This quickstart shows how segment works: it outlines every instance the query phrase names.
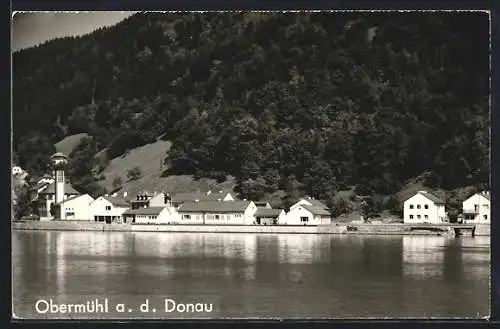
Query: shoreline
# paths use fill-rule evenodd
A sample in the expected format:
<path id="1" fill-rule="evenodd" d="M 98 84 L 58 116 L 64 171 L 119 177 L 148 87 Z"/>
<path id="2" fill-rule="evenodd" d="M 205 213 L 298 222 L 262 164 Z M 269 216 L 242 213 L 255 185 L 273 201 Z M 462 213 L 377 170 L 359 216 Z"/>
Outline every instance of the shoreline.
<path id="1" fill-rule="evenodd" d="M 91 221 L 60 221 L 18 221 L 10 223 L 12 230 L 17 231 L 25 230 L 46 231 L 91 231 L 114 232 L 143 232 L 198 233 L 250 233 L 261 234 L 265 233 L 274 234 L 302 234 L 357 235 L 404 235 L 455 236 L 465 226 L 457 224 L 445 224 L 423 225 L 415 225 L 398 223 L 384 224 L 369 224 L 337 223 L 328 225 L 310 226 L 272 225 L 267 226 L 253 225 L 206 225 L 172 224 L 109 224 Z M 485 236 L 490 236 L 490 225 L 484 224 L 467 225 L 468 229 L 464 230 L 464 235 Z"/>

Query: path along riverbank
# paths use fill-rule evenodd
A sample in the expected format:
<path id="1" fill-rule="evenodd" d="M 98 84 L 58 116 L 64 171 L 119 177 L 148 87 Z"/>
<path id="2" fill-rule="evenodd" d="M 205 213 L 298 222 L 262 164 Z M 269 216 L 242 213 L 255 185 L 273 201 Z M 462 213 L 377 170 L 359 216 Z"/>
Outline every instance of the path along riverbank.
<path id="1" fill-rule="evenodd" d="M 253 225 L 249 226 L 237 225 L 183 225 L 161 224 L 109 224 L 90 221 L 60 221 L 55 220 L 51 221 L 17 221 L 12 223 L 12 230 L 39 230 L 62 231 L 109 231 L 132 232 L 182 232 L 205 233 L 260 233 L 283 234 L 342 234 L 365 235 L 448 235 L 452 236 L 464 234 L 465 235 L 490 236 L 490 226 L 485 224 L 467 225 L 451 224 L 421 225 L 415 224 L 411 225 L 398 223 L 388 224 L 367 224 L 333 223 L 329 225 L 311 226 L 297 226 L 275 225 L 265 226 Z"/>

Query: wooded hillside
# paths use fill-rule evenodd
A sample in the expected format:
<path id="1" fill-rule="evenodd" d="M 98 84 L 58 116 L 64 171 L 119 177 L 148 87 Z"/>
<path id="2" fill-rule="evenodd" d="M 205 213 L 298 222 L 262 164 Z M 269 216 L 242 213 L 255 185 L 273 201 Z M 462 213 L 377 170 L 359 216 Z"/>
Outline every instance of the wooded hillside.
<path id="1" fill-rule="evenodd" d="M 487 13 L 433 12 L 326 13 L 162 13 L 137 14 L 113 27 L 104 28 L 84 37 L 59 39 L 14 54 L 14 150 L 20 166 L 35 174 L 45 170 L 55 142 L 70 134 L 86 133 L 94 138 L 75 151 L 73 177 L 85 186 L 93 183 L 86 176 L 95 166 L 89 156 L 105 148 L 111 159 L 135 147 L 155 141 L 158 136 L 173 143 L 165 162 L 170 169 L 165 174 L 191 174 L 223 180 L 228 174 L 236 177 L 239 191 L 244 197 L 256 199 L 280 189 L 287 192 L 286 203 L 302 192 L 320 199 L 332 199 L 335 192 L 355 185 L 359 194 L 394 193 L 409 179 L 423 174 L 426 185 L 445 189 L 489 183 L 489 18 Z"/>

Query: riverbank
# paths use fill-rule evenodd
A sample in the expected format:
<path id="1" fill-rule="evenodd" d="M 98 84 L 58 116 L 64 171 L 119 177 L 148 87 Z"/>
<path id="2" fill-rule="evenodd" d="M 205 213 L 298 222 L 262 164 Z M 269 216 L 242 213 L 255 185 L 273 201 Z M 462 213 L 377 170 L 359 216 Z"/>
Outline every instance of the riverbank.
<path id="1" fill-rule="evenodd" d="M 110 231 L 133 232 L 182 232 L 205 233 L 261 233 L 284 234 L 342 234 L 365 235 L 449 235 L 454 236 L 457 232 L 456 228 L 464 228 L 464 226 L 452 224 L 432 225 L 411 225 L 398 223 L 390 224 L 352 224 L 348 223 L 313 226 L 261 226 L 253 225 L 249 226 L 237 225 L 178 225 L 166 224 L 162 225 L 144 224 L 109 224 L 90 221 L 26 221 L 22 222 L 12 222 L 12 230 L 40 230 L 63 231 Z M 490 229 L 489 225 L 479 224 L 474 226 L 474 235 L 479 236 L 490 236 Z M 467 230 L 464 230 L 468 236 Z M 471 234 L 473 230 L 469 230 Z"/>

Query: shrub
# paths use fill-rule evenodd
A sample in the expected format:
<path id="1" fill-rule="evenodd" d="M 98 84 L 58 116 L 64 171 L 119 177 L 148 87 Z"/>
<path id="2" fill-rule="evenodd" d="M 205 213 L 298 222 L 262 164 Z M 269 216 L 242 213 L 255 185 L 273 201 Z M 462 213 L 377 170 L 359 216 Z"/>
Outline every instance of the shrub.
<path id="1" fill-rule="evenodd" d="M 139 167 L 135 167 L 131 169 L 127 172 L 127 177 L 129 181 L 133 181 L 136 180 L 142 176 L 142 172 L 140 168 Z"/>

